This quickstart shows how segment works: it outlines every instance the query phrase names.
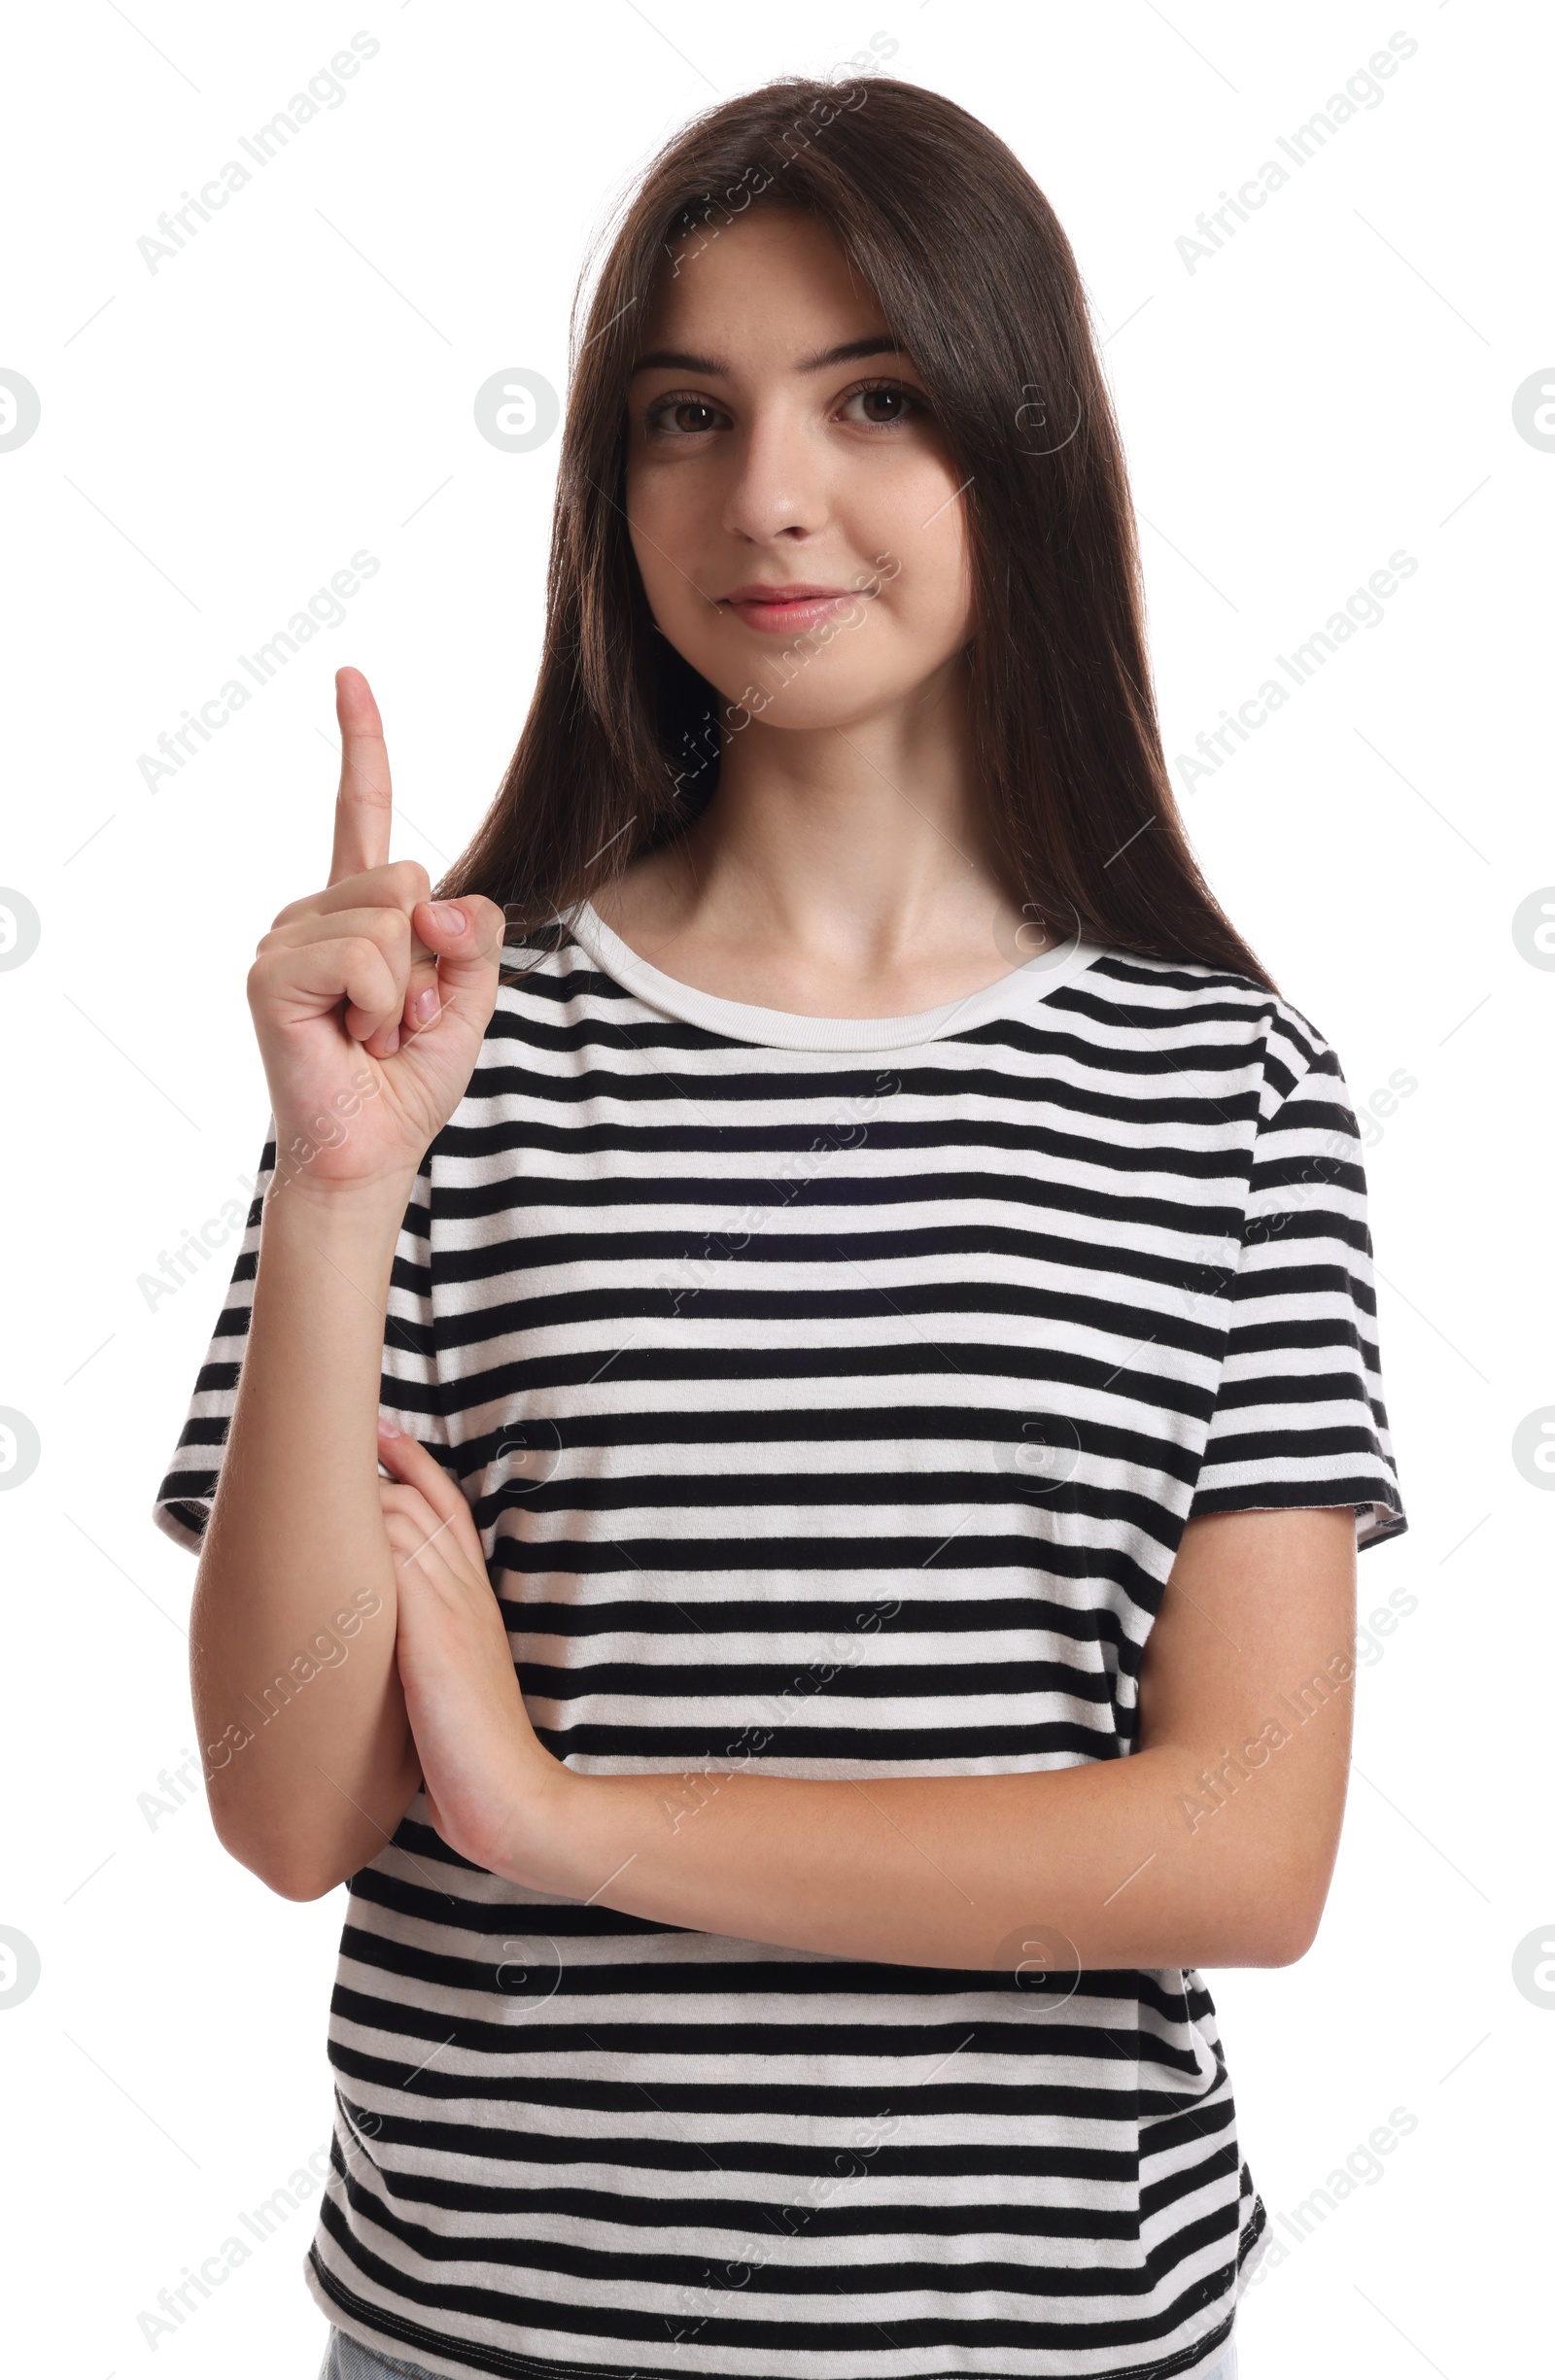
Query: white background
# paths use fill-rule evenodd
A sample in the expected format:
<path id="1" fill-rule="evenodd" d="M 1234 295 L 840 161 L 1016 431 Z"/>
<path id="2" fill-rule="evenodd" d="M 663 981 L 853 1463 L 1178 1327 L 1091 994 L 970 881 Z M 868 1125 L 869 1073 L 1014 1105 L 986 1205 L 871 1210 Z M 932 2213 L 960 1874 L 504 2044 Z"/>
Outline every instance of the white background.
<path id="1" fill-rule="evenodd" d="M 566 386 L 569 300 L 590 236 L 656 147 L 692 112 L 784 70 L 826 73 L 879 31 L 899 45 L 884 69 L 951 95 L 1008 140 L 1057 208 L 1091 291 L 1135 479 L 1167 753 L 1217 723 L 1400 547 L 1419 569 L 1290 704 L 1182 801 L 1211 881 L 1286 993 L 1336 1046 L 1358 1103 L 1400 1069 L 1416 1081 L 1368 1152 L 1383 1367 L 1411 1532 L 1362 1557 L 1364 1613 L 1403 1586 L 1419 1601 L 1362 1676 L 1348 1829 L 1320 1942 L 1296 1967 L 1213 1977 L 1250 2160 L 1289 2257 L 1249 2293 L 1240 2327 L 1244 2379 L 1519 2375 L 1542 2366 L 1550 2010 L 1514 1987 L 1513 1950 L 1555 1917 L 1546 1811 L 1549 1502 L 1512 1465 L 1513 1429 L 1554 1398 L 1545 1213 L 1551 974 L 1518 956 L 1511 914 L 1555 876 L 1539 660 L 1555 459 L 1514 429 L 1512 393 L 1555 358 L 1547 309 L 1548 29 L 1531 5 L 1213 5 L 985 8 L 948 0 L 759 11 L 634 5 L 211 9 L 134 0 L 30 12 L 10 21 L 3 125 L 8 293 L 0 359 L 41 392 L 39 431 L 0 460 L 6 818 L 1 874 L 42 915 L 37 954 L 0 978 L 12 1146 L 0 1400 L 36 1424 L 42 1461 L 0 1506 L 5 1542 L 7 1848 L 0 1915 L 39 1947 L 42 1982 L 0 2017 L 8 2099 L 6 2362 L 61 2380 L 139 2374 L 152 2359 L 137 2319 L 328 2137 L 325 2025 L 344 1894 L 288 1905 L 222 1853 L 198 1798 L 150 1825 L 139 1801 L 192 1744 L 184 1635 L 194 1566 L 148 1517 L 226 1281 L 226 1259 L 150 1311 L 138 1281 L 256 1165 L 268 1107 L 243 998 L 252 948 L 279 906 L 324 880 L 334 784 L 332 670 L 363 666 L 383 702 L 399 803 L 397 850 L 441 870 L 491 799 L 524 716 L 537 649 L 556 443 L 514 457 L 477 435 L 473 391 L 516 365 Z M 310 2203 L 154 2353 L 174 2375 L 313 2380 L 325 2328 L 301 2282 Z M 173 778 L 149 792 L 136 763 L 363 547 L 382 568 L 328 629 Z M 362 26 L 380 52 L 271 165 L 154 275 L 135 246 Z M 1400 29 L 1417 52 L 1256 218 L 1191 272 L 1174 244 Z M 1288 2214 L 1400 2107 L 1418 2120 L 1382 2167 L 1296 2243 Z"/>

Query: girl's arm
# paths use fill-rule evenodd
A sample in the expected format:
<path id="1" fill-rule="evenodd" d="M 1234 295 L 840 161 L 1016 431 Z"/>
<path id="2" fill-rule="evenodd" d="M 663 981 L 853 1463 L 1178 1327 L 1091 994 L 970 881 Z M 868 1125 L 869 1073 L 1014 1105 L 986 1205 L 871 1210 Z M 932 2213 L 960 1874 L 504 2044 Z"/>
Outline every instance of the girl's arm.
<path id="1" fill-rule="evenodd" d="M 1158 1967 L 1285 1964 L 1304 1954 L 1317 1930 L 1337 1849 L 1347 1781 L 1355 1650 L 1355 1533 L 1352 1507 L 1209 1515 L 1188 1525 L 1146 1654 L 1140 1751 L 1124 1759 L 1037 1774 L 833 1782 L 775 1778 L 752 1774 L 621 1777 L 572 1776 L 537 1840 L 520 1810 L 490 1862 L 499 1872 L 549 1891 L 686 1927 L 841 1957 L 936 1967 Z"/>
<path id="2" fill-rule="evenodd" d="M 1354 1507 L 1217 1514 L 1188 1524 L 1146 1652 L 1139 1750 L 1127 1758 L 1032 1774 L 823 1781 L 760 1775 L 760 1730 L 718 1770 L 608 1777 L 570 1771 L 540 1747 L 528 1719 L 467 1504 L 424 1448 L 389 1431 L 380 1452 L 401 1485 L 383 1490 L 399 1588 L 398 1660 L 435 1827 L 462 1855 L 531 1889 L 697 1930 L 844 1958 L 952 1968 L 1268 1966 L 1297 1959 L 1314 1939 L 1336 1851 L 1347 1780 L 1355 1642 Z"/>
<path id="3" fill-rule="evenodd" d="M 420 1772 L 394 1656 L 397 1616 L 395 1571 L 379 1509 L 376 1441 L 384 1324 L 394 1249 L 414 1177 L 349 1197 L 317 1195 L 280 1174 L 265 1206 L 249 1334 L 233 1416 L 195 1583 L 190 1624 L 192 1694 L 213 1824 L 225 1848 L 280 1893 L 303 1898 L 321 1868 L 344 1878 L 384 1846 L 417 1787 Z"/>
<path id="4" fill-rule="evenodd" d="M 381 720 L 364 677 L 347 669 L 336 674 L 342 762 L 328 886 L 283 909 L 261 943 L 247 987 L 274 1113 L 277 1160 L 263 1214 L 248 1342 L 196 1582 L 191 1627 L 191 1686 L 213 1821 L 224 1845 L 278 1891 L 302 1899 L 351 1874 L 389 1841 L 421 1777 L 396 1660 L 397 1581 L 380 1502 L 376 1443 L 386 1314 L 396 1244 L 424 1155 L 466 1089 L 496 1000 L 504 914 L 485 898 L 432 904 L 424 869 L 389 862 L 392 792 Z"/>

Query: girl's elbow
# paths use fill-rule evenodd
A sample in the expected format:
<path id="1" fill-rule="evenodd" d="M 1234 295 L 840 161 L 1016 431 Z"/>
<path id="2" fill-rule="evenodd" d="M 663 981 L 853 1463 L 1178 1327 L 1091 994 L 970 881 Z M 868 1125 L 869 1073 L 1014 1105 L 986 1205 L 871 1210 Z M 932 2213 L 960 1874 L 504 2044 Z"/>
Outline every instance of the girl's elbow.
<path id="1" fill-rule="evenodd" d="M 343 1880 L 328 1867 L 322 1865 L 312 1849 L 270 1834 L 258 1835 L 235 1824 L 230 1813 L 212 1814 L 216 1833 L 225 1852 L 276 1896 L 294 1902 L 306 1902 L 324 1897 Z"/>
<path id="2" fill-rule="evenodd" d="M 1328 1877 L 1289 1888 L 1281 1894 L 1262 1898 L 1248 1917 L 1249 1945 L 1246 1963 L 1278 1968 L 1295 1964 L 1306 1955 L 1315 1943 L 1326 1903 Z"/>
<path id="3" fill-rule="evenodd" d="M 1285 1914 L 1272 1923 L 1266 1921 L 1259 1939 L 1259 1953 L 1250 1963 L 1271 1967 L 1283 1967 L 1296 1963 L 1308 1952 L 1316 1939 L 1321 1914 L 1296 1911 Z"/>

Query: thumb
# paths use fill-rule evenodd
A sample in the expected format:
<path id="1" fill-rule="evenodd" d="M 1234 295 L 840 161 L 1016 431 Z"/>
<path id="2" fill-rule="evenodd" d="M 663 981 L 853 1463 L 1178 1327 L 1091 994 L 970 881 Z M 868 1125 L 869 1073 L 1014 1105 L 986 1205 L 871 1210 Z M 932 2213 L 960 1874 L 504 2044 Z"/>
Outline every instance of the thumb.
<path id="1" fill-rule="evenodd" d="M 412 927 L 438 960 L 438 988 L 443 1004 L 463 1007 L 473 1001 L 489 1006 L 495 995 L 495 982 L 506 930 L 506 914 L 496 903 L 481 895 L 466 895 L 456 899 L 419 902 L 412 912 Z"/>

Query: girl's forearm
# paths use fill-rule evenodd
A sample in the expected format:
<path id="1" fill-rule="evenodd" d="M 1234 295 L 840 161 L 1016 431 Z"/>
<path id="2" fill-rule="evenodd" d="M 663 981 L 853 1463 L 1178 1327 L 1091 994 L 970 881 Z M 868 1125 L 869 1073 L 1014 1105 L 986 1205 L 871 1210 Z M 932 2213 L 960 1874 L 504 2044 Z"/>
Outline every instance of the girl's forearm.
<path id="1" fill-rule="evenodd" d="M 393 1832 L 420 1778 L 395 1659 L 396 1582 L 379 1505 L 376 1435 L 385 1316 L 393 1256 L 414 1177 L 327 1197 L 286 1182 L 266 1198 L 247 1354 L 196 1584 L 191 1620 L 191 1681 L 213 1820 L 225 1846 L 279 1892 L 312 1898 L 369 1859 Z"/>
<path id="2" fill-rule="evenodd" d="M 1038 1774 L 847 1781 L 784 1779 L 747 1772 L 598 1777 L 558 1769 L 548 1812 L 516 1811 L 489 1847 L 486 1865 L 534 1888 L 689 1928 L 845 1958 L 947 1968 L 1036 1971 L 1047 1956 L 1084 1969 L 1287 1963 L 1308 1947 L 1331 1868 L 1337 1811 L 1304 1821 L 1313 1746 L 1290 1744 L 1231 1801 L 1218 1804 L 1203 1791 L 1204 1750 L 1163 1744 L 1123 1760 Z"/>

